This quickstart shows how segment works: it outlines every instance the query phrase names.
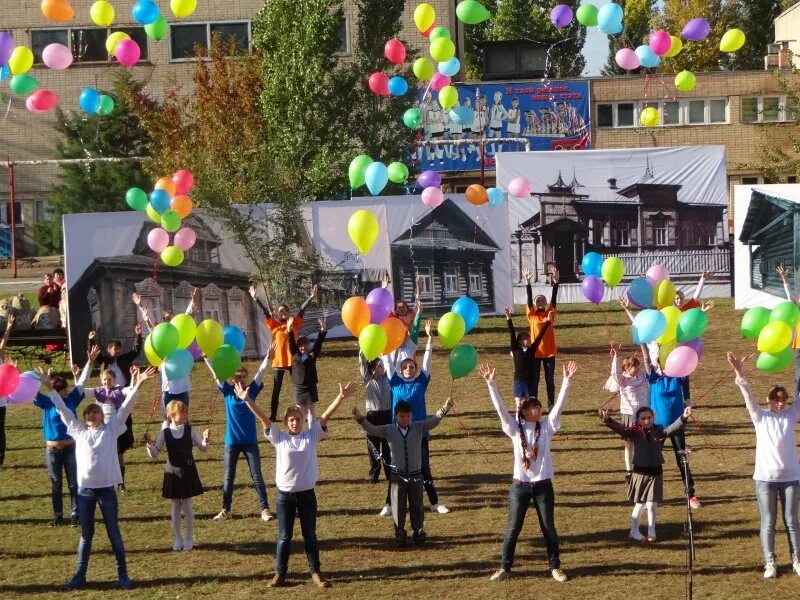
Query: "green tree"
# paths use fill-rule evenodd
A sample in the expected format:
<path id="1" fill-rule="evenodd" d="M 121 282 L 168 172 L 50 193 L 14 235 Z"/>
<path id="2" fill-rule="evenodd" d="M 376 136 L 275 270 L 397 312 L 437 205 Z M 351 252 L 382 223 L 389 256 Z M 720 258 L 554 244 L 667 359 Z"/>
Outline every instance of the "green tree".
<path id="1" fill-rule="evenodd" d="M 618 75 L 627 73 L 617 65 L 615 59 L 616 52 L 621 48 L 626 47 L 635 48 L 640 45 L 647 43 L 649 34 L 651 30 L 651 22 L 656 12 L 656 0 L 619 0 L 618 3 L 624 8 L 623 31 L 619 36 L 609 36 L 609 54 L 606 64 L 602 70 L 602 75 Z"/>
<path id="2" fill-rule="evenodd" d="M 492 37 L 493 23 L 493 18 L 482 23 L 472 26 L 465 25 L 459 21 L 457 27 L 462 29 L 464 33 L 464 41 L 463 66 L 466 81 L 476 81 L 482 79 L 483 65 L 483 45 L 486 41 L 496 39 Z M 497 0 L 483 0 L 482 3 L 490 13 L 496 14 L 499 9 Z M 499 2 L 500 6 L 505 2 Z"/>
<path id="3" fill-rule="evenodd" d="M 532 10 L 536 4 L 535 0 L 503 0 L 498 4 L 491 21 L 492 27 L 489 33 L 489 39 L 497 41 L 531 38 L 537 34 L 535 21 L 531 20 Z"/>
<path id="4" fill-rule="evenodd" d="M 537 35 L 534 39 L 551 43 L 552 45 L 548 52 L 548 60 L 546 76 L 553 78 L 561 78 L 578 77 L 583 73 L 585 62 L 582 52 L 586 37 L 586 28 L 578 23 L 577 19 L 573 19 L 572 23 L 564 29 L 557 29 L 550 20 L 550 13 L 553 7 L 566 2 L 555 0 L 534 0 L 530 15 L 530 19 Z M 572 8 L 577 10 L 577 5 Z"/>
<path id="5" fill-rule="evenodd" d="M 117 162 L 88 162 L 59 165 L 59 182 L 50 193 L 49 204 L 50 219 L 36 224 L 36 240 L 38 252 L 45 254 L 56 253 L 62 251 L 62 215 L 74 213 L 129 210 L 125 200 L 126 191 L 132 187 L 147 187 L 149 179 L 141 162 L 137 161 Z M 121 71 L 108 95 L 115 100 L 115 108 L 109 116 L 89 116 L 75 112 L 64 113 L 59 107 L 56 128 L 62 138 L 57 147 L 58 156 L 63 159 L 120 158 L 147 156 L 148 136 L 135 113 L 133 103 L 138 102 L 142 85 L 133 79 L 127 71 Z"/>
<path id="6" fill-rule="evenodd" d="M 729 67 L 735 70 L 760 70 L 764 68 L 764 60 L 767 44 L 774 42 L 774 19 L 783 11 L 782 0 L 740 0 L 738 7 L 739 18 L 736 25 L 746 33 L 746 44 L 739 50 L 730 56 Z"/>

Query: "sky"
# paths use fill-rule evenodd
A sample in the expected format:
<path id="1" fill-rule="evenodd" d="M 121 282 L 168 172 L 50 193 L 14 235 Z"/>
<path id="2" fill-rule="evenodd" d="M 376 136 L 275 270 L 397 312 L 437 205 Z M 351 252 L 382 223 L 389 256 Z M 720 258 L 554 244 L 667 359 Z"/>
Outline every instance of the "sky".
<path id="1" fill-rule="evenodd" d="M 585 44 L 582 53 L 586 60 L 586 66 L 584 72 L 587 75 L 600 75 L 600 71 L 607 59 L 608 51 L 608 36 L 596 27 L 589 27 L 587 33 Z M 599 8 L 607 3 L 611 0 L 592 0 L 589 2 L 582 0 L 581 4 L 591 3 Z"/>

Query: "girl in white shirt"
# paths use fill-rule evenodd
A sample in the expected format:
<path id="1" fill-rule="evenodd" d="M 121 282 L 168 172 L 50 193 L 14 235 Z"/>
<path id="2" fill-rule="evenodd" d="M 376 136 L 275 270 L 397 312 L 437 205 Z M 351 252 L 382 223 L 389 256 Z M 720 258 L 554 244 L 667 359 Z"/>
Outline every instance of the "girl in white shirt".
<path id="1" fill-rule="evenodd" d="M 503 432 L 513 440 L 514 453 L 513 483 L 509 492 L 509 520 L 504 540 L 500 569 L 492 575 L 491 580 L 497 581 L 509 578 L 514 559 L 516 544 L 522 528 L 527 510 L 533 504 L 536 509 L 547 549 L 549 567 L 554 580 L 561 582 L 567 581 L 567 577 L 560 568 L 559 543 L 554 521 L 554 508 L 555 500 L 552 479 L 554 474 L 550 452 L 550 440 L 560 428 L 560 417 L 563 410 L 570 382 L 577 369 L 577 364 L 571 360 L 563 368 L 562 386 L 553 408 L 546 417 L 542 418 L 541 405 L 538 399 L 530 398 L 520 403 L 516 420 L 512 417 L 504 405 L 494 379 L 496 370 L 487 365 L 481 365 L 480 372 L 487 383 L 492 403 L 500 418 Z"/>
<path id="2" fill-rule="evenodd" d="M 736 375 L 736 383 L 739 387 L 745 400 L 745 404 L 755 428 L 756 442 L 755 470 L 753 476 L 761 520 L 760 539 L 765 559 L 764 578 L 775 578 L 777 574 L 775 547 L 775 529 L 777 518 L 777 504 L 780 497 L 783 510 L 783 516 L 788 538 L 794 574 L 800 575 L 800 536 L 798 532 L 798 507 L 800 503 L 800 465 L 798 458 L 795 428 L 800 416 L 800 402 L 796 400 L 791 405 L 787 404 L 789 396 L 785 388 L 778 386 L 773 387 L 768 394 L 768 409 L 761 408 L 753 396 L 750 388 L 742 373 L 743 360 L 728 351 L 727 358 Z"/>

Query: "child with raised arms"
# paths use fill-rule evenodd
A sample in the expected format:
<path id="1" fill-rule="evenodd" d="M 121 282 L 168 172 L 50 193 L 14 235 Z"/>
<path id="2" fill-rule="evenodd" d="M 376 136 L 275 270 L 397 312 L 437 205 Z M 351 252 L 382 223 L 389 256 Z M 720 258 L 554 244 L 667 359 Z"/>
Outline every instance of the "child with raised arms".
<path id="1" fill-rule="evenodd" d="M 293 385 L 295 403 L 305 412 L 309 428 L 313 425 L 316 415 L 316 404 L 319 400 L 318 385 L 317 360 L 321 352 L 323 343 L 327 334 L 325 318 L 318 319 L 320 329 L 312 346 L 310 339 L 305 336 L 296 337 L 293 326 L 294 317 L 290 317 L 287 322 L 288 339 L 290 350 L 293 356 L 293 366 L 291 370 L 291 377 Z"/>
<path id="2" fill-rule="evenodd" d="M 533 379 L 535 355 L 541 341 L 552 323 L 553 313 L 548 313 L 546 321 L 540 328 L 535 340 L 531 341 L 531 337 L 528 330 L 516 333 L 511 316 L 511 309 L 507 305 L 504 309 L 510 336 L 510 351 L 514 366 L 513 389 L 516 408 L 518 409 L 521 402 L 532 396 L 536 397 Z"/>

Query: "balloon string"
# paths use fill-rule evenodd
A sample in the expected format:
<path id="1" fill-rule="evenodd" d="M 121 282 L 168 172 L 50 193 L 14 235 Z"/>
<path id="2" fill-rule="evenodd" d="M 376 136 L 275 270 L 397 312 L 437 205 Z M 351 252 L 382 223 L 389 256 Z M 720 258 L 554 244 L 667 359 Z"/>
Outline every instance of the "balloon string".
<path id="1" fill-rule="evenodd" d="M 9 96 L 9 100 L 8 102 L 6 111 L 3 119 L 3 123 L 4 125 L 6 121 L 10 112 L 11 105 L 12 101 L 12 96 Z"/>
<path id="2" fill-rule="evenodd" d="M 488 454 L 489 456 L 489 450 L 483 443 L 478 436 L 474 434 L 473 430 L 466 425 L 455 409 L 455 403 L 454 400 L 451 409 L 454 419 L 458 427 L 465 435 L 466 439 L 472 439 L 476 445 L 477 444 L 481 451 L 480 454 L 484 462 L 489 463 Z M 456 380 L 452 379 L 448 396 L 452 399 L 452 392 L 455 381 Z"/>

